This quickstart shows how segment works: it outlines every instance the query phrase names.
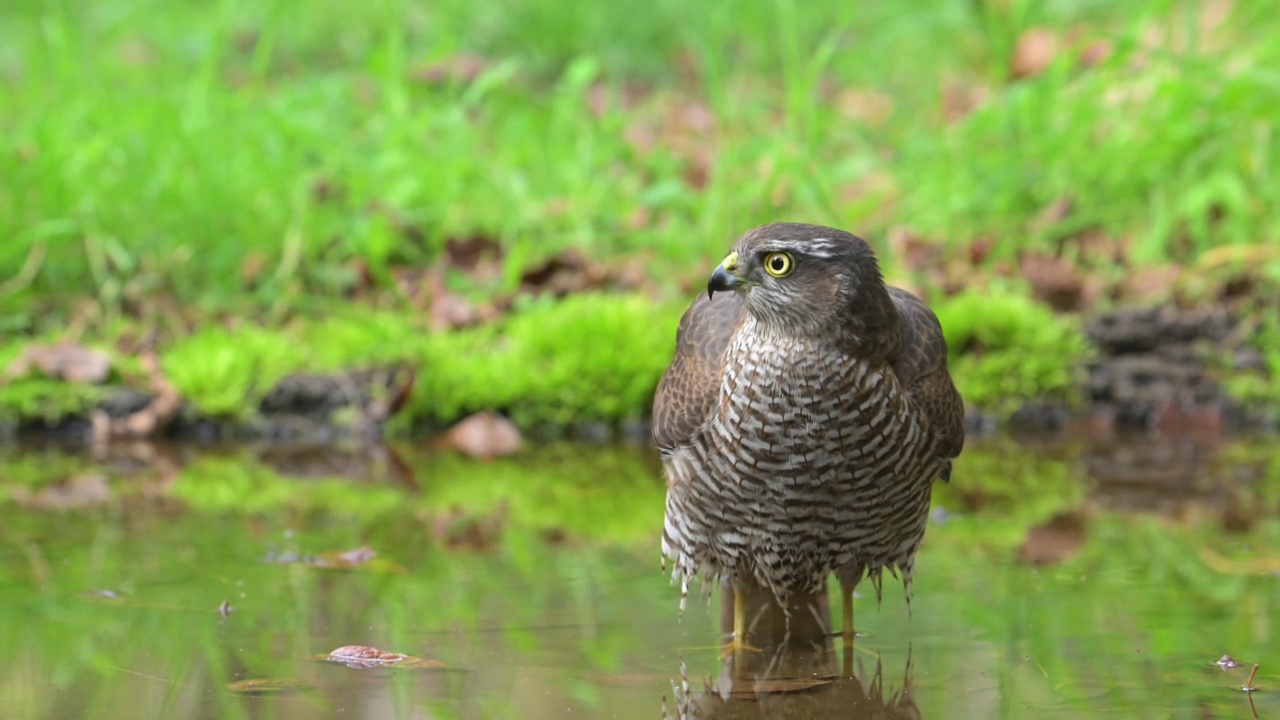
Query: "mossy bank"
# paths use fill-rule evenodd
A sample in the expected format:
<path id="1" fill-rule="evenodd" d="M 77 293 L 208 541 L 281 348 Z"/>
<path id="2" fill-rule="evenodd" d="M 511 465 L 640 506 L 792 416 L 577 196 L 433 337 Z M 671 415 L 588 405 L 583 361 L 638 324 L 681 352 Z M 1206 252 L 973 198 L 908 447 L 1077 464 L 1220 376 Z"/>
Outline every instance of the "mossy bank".
<path id="1" fill-rule="evenodd" d="M 252 324 L 208 326 L 156 347 L 153 373 L 145 371 L 130 330 L 78 344 L 100 351 L 111 364 L 101 382 L 86 382 L 23 359 L 66 338 L 22 339 L 0 345 L 0 368 L 8 368 L 0 388 L 0 420 L 8 434 L 92 433 L 94 417 L 119 418 L 147 407 L 157 394 L 157 376 L 176 397 L 175 410 L 143 435 L 266 436 L 367 433 L 402 435 L 431 433 L 477 411 L 495 410 L 511 418 L 523 431 L 544 435 L 643 439 L 654 387 L 670 358 L 683 302 L 658 302 L 640 294 L 584 293 L 560 299 L 524 298 L 500 321 L 466 329 L 432 332 L 414 313 L 353 308 L 344 313 L 270 328 Z M 1057 313 L 1017 291 L 989 289 L 964 292 L 932 302 L 948 336 L 952 372 L 979 429 L 1008 424 L 1045 429 L 1104 406 L 1119 425 L 1152 426 L 1180 419 L 1259 425 L 1274 424 L 1280 363 L 1275 323 L 1253 314 L 1237 318 L 1224 308 L 1180 311 L 1172 307 L 1122 311 L 1089 319 Z"/>

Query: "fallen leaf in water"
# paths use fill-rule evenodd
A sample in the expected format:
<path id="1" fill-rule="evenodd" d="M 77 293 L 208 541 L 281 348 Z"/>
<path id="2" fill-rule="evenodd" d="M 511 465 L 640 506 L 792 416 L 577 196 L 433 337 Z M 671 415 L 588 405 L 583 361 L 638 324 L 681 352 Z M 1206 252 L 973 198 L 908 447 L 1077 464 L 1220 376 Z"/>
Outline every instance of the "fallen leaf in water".
<path id="1" fill-rule="evenodd" d="M 319 569 L 346 570 L 365 569 L 377 572 L 404 572 L 404 568 L 385 559 L 376 559 L 377 552 L 366 546 L 347 551 L 333 551 L 315 554 L 302 555 L 294 553 L 272 554 L 265 558 L 264 562 L 279 564 L 297 564 Z"/>
<path id="2" fill-rule="evenodd" d="M 30 345 L 7 367 L 0 382 L 6 382 L 26 375 L 34 368 L 49 378 L 74 383 L 86 383 L 95 384 L 104 382 L 110 376 L 111 364 L 110 358 L 106 353 L 69 341 L 65 341 L 50 345 Z"/>
<path id="3" fill-rule="evenodd" d="M 471 415 L 455 425 L 440 438 L 438 443 L 475 458 L 486 459 L 514 454 L 519 450 L 522 440 L 519 430 L 510 420 L 494 412 L 486 411 Z"/>
<path id="4" fill-rule="evenodd" d="M 228 688 L 232 693 L 250 695 L 273 695 L 290 693 L 309 688 L 308 684 L 300 680 L 292 678 L 258 678 L 240 681 L 229 684 Z"/>
<path id="5" fill-rule="evenodd" d="M 373 647 L 353 645 L 340 647 L 326 655 L 315 655 L 312 659 L 343 664 L 352 669 L 368 669 L 393 666 L 425 669 L 430 668 L 444 668 L 448 666 L 439 661 L 398 653 L 387 652 Z"/>
<path id="6" fill-rule="evenodd" d="M 1019 560 L 1026 563 L 1037 564 L 1053 564 L 1063 562 L 1075 554 L 1084 543 L 1086 535 L 1086 526 L 1083 516 L 1077 513 L 1068 513 L 1057 516 L 1038 526 L 1029 529 L 1025 540 L 1019 551 Z"/>

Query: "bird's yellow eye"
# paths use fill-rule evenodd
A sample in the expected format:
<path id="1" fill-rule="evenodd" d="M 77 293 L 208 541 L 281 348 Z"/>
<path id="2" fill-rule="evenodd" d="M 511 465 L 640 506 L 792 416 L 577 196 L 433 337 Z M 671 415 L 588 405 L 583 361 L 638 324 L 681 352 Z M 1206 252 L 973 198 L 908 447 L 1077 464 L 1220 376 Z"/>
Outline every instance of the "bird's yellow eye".
<path id="1" fill-rule="evenodd" d="M 763 260 L 763 265 L 766 272 L 773 277 L 780 278 L 787 276 L 794 270 L 794 261 L 792 255 L 786 252 L 773 252 L 767 254 Z"/>

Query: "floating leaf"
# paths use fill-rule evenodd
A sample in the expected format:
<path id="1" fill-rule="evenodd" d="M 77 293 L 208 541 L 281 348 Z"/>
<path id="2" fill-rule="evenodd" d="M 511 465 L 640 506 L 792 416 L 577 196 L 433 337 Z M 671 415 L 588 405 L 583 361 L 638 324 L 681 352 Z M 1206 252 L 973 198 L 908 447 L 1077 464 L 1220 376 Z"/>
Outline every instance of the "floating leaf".
<path id="1" fill-rule="evenodd" d="M 1240 666 L 1240 663 L 1228 655 L 1224 654 L 1221 658 L 1214 663 L 1216 665 L 1225 671 L 1229 669 L 1232 669 Z"/>
<path id="2" fill-rule="evenodd" d="M 405 568 L 388 560 L 376 559 L 377 552 L 365 545 L 355 549 L 346 551 L 332 551 L 323 553 L 300 555 L 295 553 L 271 554 L 263 561 L 270 563 L 303 565 L 321 569 L 346 570 L 363 569 L 376 572 L 386 572 L 403 573 Z"/>
<path id="3" fill-rule="evenodd" d="M 326 655 L 313 656 L 315 660 L 340 663 L 354 669 L 368 669 L 393 666 L 425 669 L 432 668 L 443 668 L 448 667 L 442 662 L 399 653 L 388 652 L 373 647 L 353 645 L 340 647 Z"/>

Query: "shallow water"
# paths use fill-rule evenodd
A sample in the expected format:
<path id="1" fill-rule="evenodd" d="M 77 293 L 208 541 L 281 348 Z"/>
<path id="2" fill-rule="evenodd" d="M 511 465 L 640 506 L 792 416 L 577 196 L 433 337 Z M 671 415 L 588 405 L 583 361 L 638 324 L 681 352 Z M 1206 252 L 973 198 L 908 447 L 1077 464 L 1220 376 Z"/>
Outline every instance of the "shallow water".
<path id="1" fill-rule="evenodd" d="M 881 604 L 866 585 L 856 606 L 856 648 L 801 660 L 764 653 L 722 659 L 718 593 L 691 597 L 685 613 L 657 564 L 663 492 L 656 459 L 644 448 L 545 447 L 515 459 L 484 463 L 409 448 L 115 447 L 109 450 L 0 447 L 0 716 L 7 718 L 540 718 L 595 717 L 1234 718 L 1280 713 L 1280 464 L 1265 442 L 1027 446 L 1003 440 L 970 446 L 950 486 L 939 488 L 909 612 L 900 587 L 888 582 Z M 316 658 L 354 644 L 435 662 L 360 669 Z M 1226 653 L 1244 664 L 1227 672 L 1212 663 Z M 1259 664 L 1254 693 L 1240 691 L 1254 662 Z"/>

